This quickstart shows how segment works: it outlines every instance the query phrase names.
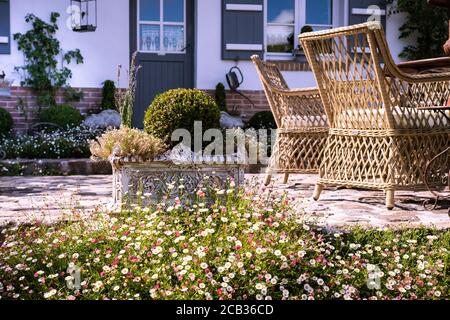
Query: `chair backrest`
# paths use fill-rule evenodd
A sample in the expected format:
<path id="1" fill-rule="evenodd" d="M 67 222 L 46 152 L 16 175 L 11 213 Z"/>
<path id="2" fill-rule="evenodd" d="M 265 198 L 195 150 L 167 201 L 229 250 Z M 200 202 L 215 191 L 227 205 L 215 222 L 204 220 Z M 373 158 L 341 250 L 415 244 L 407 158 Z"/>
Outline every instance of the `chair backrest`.
<path id="1" fill-rule="evenodd" d="M 280 128 L 282 124 L 282 115 L 279 108 L 276 103 L 276 98 L 273 93 L 273 88 L 276 88 L 284 90 L 290 90 L 282 74 L 276 65 L 262 61 L 258 55 L 251 56 L 251 58 L 256 68 L 259 77 L 262 83 L 264 91 L 268 100 L 271 110 L 273 114 L 278 127 Z"/>
<path id="2" fill-rule="evenodd" d="M 301 34 L 299 38 L 306 53 L 308 60 L 315 75 L 331 128 L 344 129 L 370 130 L 389 129 L 426 129 L 449 126 L 447 120 L 443 114 L 418 109 L 418 107 L 446 105 L 450 94 L 449 81 L 414 81 L 404 80 L 410 78 L 397 67 L 390 52 L 381 24 L 377 22 L 369 22 L 363 24 L 323 31 Z"/>
<path id="3" fill-rule="evenodd" d="M 382 65 L 386 59 L 393 63 L 385 42 L 381 24 L 377 23 L 366 23 L 347 27 L 334 29 L 320 32 L 304 33 L 299 37 L 317 81 L 325 109 L 332 128 L 355 129 L 367 130 L 374 129 L 392 128 L 394 124 L 392 113 L 392 105 Z"/>
<path id="4" fill-rule="evenodd" d="M 328 127 L 326 115 L 319 94 L 316 89 L 306 89 L 302 92 L 297 91 L 295 92 L 290 91 L 288 86 L 284 78 L 276 65 L 271 63 L 264 62 L 256 55 L 251 57 L 261 81 L 272 112 L 276 121 L 278 128 L 283 128 L 320 127 Z"/>

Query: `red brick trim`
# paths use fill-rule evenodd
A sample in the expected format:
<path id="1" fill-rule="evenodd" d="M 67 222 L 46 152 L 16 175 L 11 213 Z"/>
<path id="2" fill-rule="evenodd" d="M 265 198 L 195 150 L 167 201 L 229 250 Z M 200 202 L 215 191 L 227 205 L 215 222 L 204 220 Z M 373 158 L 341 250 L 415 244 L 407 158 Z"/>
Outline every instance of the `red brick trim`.
<path id="1" fill-rule="evenodd" d="M 269 62 L 276 65 L 280 70 L 281 71 L 311 71 L 311 69 L 308 63 L 306 62 L 302 62 L 287 60 L 271 60 L 267 62 Z"/>
<path id="2" fill-rule="evenodd" d="M 271 110 L 266 97 L 264 91 L 250 90 L 240 91 L 251 100 L 253 104 L 249 102 L 246 98 L 234 92 L 228 91 L 226 95 L 227 101 L 227 106 L 229 113 L 236 113 L 240 115 L 244 120 L 244 121 L 248 121 L 254 114 L 258 112 Z M 212 96 L 214 96 L 214 90 L 205 90 Z"/>
<path id="3" fill-rule="evenodd" d="M 30 88 L 22 87 L 11 87 L 11 96 L 0 96 L 0 107 L 5 109 L 12 114 L 14 122 L 14 131 L 19 132 L 23 132 L 29 129 L 31 125 L 36 118 L 36 112 L 38 109 L 36 102 L 36 96 Z M 83 91 L 84 95 L 83 99 L 79 102 L 70 103 L 79 110 L 82 114 L 86 114 L 91 111 L 95 111 L 100 109 L 102 97 L 102 88 L 74 88 L 74 89 Z M 62 91 L 57 93 L 56 100 L 59 104 L 64 103 L 64 96 Z"/>
<path id="4" fill-rule="evenodd" d="M 0 107 L 5 109 L 11 113 L 14 121 L 14 131 L 19 132 L 25 132 L 30 128 L 36 118 L 37 105 L 36 104 L 36 96 L 29 88 L 23 87 L 11 87 L 11 97 L 0 96 Z M 255 113 L 270 110 L 266 97 L 263 91 L 253 90 L 245 90 L 241 92 L 251 100 L 253 104 L 239 94 L 227 90 L 227 106 L 230 113 L 237 113 L 247 122 Z M 99 111 L 102 98 L 102 88 L 74 88 L 84 92 L 84 97 L 81 102 L 72 103 L 73 106 L 80 110 L 81 114 L 86 114 L 90 112 Z M 64 103 L 64 97 L 62 92 L 58 92 L 57 99 L 57 103 Z M 21 109 L 20 102 L 22 101 L 26 102 L 26 109 Z M 214 90 L 204 90 L 214 97 Z"/>

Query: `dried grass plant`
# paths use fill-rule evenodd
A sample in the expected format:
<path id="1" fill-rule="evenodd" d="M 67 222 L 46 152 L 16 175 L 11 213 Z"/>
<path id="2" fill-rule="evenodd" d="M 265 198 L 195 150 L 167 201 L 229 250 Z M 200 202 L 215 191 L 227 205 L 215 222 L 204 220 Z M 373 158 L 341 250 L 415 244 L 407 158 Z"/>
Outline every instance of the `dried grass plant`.
<path id="1" fill-rule="evenodd" d="M 138 158 L 144 161 L 152 160 L 165 152 L 167 148 L 161 140 L 140 130 L 123 127 L 122 128 L 108 131 L 96 140 L 90 142 L 90 151 L 94 158 L 103 159 L 107 159 L 111 156 L 120 157 L 133 157 Z"/>

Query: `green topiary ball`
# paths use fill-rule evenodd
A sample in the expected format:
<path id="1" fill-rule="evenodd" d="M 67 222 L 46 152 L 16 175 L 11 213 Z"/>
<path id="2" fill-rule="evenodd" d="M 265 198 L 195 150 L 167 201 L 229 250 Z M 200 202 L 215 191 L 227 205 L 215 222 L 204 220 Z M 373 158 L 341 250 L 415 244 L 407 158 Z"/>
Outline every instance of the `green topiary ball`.
<path id="1" fill-rule="evenodd" d="M 55 124 L 64 129 L 78 126 L 83 122 L 83 117 L 80 112 L 80 111 L 68 104 L 52 106 L 48 108 L 41 110 L 38 118 L 39 122 Z"/>
<path id="2" fill-rule="evenodd" d="M 260 129 L 276 129 L 277 125 L 273 115 L 272 112 L 268 111 L 262 111 L 264 112 L 259 112 L 254 115 L 249 121 L 247 124 L 247 128 L 253 128 L 257 130 Z"/>
<path id="3" fill-rule="evenodd" d="M 13 120 L 11 114 L 6 110 L 2 108 L 0 108 L 0 136 L 9 134 L 12 129 L 13 125 Z"/>
<path id="4" fill-rule="evenodd" d="M 191 134 L 193 139 L 195 121 L 202 121 L 202 126 L 203 132 L 209 129 L 220 128 L 220 111 L 214 99 L 201 90 L 193 89 L 173 89 L 157 96 L 146 112 L 144 122 L 144 130 L 148 133 L 163 140 L 168 144 L 173 145 L 178 142 L 171 143 L 171 135 L 177 129 L 187 129 Z"/>

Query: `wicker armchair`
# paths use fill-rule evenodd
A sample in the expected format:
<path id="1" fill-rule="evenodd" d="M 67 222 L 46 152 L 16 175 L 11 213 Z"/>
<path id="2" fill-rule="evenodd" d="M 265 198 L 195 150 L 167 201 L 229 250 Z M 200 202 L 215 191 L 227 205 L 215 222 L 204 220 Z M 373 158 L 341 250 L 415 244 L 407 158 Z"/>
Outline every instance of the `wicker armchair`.
<path id="1" fill-rule="evenodd" d="M 381 25 L 373 22 L 325 31 L 301 34 L 299 37 L 317 81 L 322 99 L 330 124 L 330 133 L 323 161 L 319 172 L 320 176 L 314 194 L 314 200 L 318 199 L 325 185 L 330 185 L 381 190 L 386 191 L 386 207 L 391 210 L 394 206 L 394 190 L 399 189 L 418 189 L 424 187 L 424 172 L 428 161 L 449 146 L 450 131 L 448 119 L 445 114 L 421 109 L 421 107 L 446 105 L 450 94 L 450 73 L 440 73 L 413 75 L 402 72 L 395 64 L 388 48 Z"/>
<path id="2" fill-rule="evenodd" d="M 267 178 L 265 184 L 269 184 L 273 173 L 284 173 L 284 183 L 288 182 L 289 174 L 302 173 L 317 173 L 322 159 L 328 133 L 328 125 L 326 115 L 317 89 L 296 89 L 290 90 L 278 68 L 272 64 L 263 62 L 256 54 L 251 58 L 256 67 L 271 109 L 278 127 L 276 140 L 270 161 Z"/>

